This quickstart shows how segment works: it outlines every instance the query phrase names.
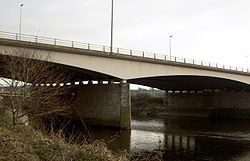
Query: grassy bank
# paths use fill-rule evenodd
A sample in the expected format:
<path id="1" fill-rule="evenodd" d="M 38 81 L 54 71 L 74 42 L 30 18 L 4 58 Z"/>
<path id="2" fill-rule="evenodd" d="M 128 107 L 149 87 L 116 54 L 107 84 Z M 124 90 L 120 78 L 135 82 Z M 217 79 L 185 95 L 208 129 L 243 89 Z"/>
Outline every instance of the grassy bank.
<path id="1" fill-rule="evenodd" d="M 51 161 L 124 161 L 128 160 L 126 156 L 112 153 L 105 145 L 101 142 L 96 141 L 90 144 L 76 144 L 72 142 L 66 142 L 63 136 L 59 133 L 44 134 L 40 131 L 33 128 L 29 126 L 21 125 L 12 126 L 8 119 L 9 118 L 1 117 L 0 122 L 0 160 L 3 161 Z"/>

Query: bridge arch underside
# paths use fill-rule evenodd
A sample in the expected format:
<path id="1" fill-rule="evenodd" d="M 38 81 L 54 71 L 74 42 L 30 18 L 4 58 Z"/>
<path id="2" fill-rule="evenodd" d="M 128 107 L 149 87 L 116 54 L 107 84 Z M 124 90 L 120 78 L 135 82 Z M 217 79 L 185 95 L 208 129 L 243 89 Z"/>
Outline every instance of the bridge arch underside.
<path id="1" fill-rule="evenodd" d="M 37 64 L 39 67 L 39 64 L 37 63 L 44 62 L 48 63 L 48 65 L 54 65 L 58 67 L 60 67 L 61 71 L 60 72 L 59 70 L 60 74 L 64 73 L 66 77 L 70 77 L 68 80 L 71 82 L 87 81 L 92 80 L 101 80 L 106 81 L 111 80 L 118 81 L 122 80 L 118 78 L 110 75 L 86 69 L 70 66 L 53 62 L 49 62 L 45 60 L 46 61 L 40 60 L 32 60 L 36 63 L 33 64 Z M 7 59 L 3 59 L 3 55 L 0 55 L 0 77 L 11 79 L 11 77 L 12 77 L 10 73 L 6 72 L 5 67 L 4 68 L 5 62 L 3 61 L 10 61 Z M 43 82 L 46 83 L 54 83 L 52 82 Z M 23 81 L 21 78 L 17 80 L 19 80 Z M 26 59 L 28 58 L 24 58 L 22 59 Z"/>
<path id="2" fill-rule="evenodd" d="M 250 91 L 250 86 L 249 84 L 234 80 L 223 78 L 209 76 L 195 75 L 188 75 L 182 74 L 184 75 L 175 75 L 161 76 L 147 77 L 131 79 L 127 79 L 128 83 L 136 84 L 151 87 L 157 88 L 163 90 L 177 90 L 181 91 L 188 90 L 202 90 L 206 89 L 217 90 L 226 90 L 224 89 L 233 90 L 241 90 Z M 47 62 L 61 67 L 62 71 L 60 71 L 71 77 L 70 80 L 72 82 L 82 81 L 97 80 L 107 81 L 112 80 L 116 81 L 120 81 L 123 79 L 111 75 L 100 72 L 72 66 L 53 62 Z M 1 71 L 3 63 L 1 60 L 4 60 L 0 54 L 0 72 L 0 76 L 7 78 L 10 78 L 10 75 L 6 75 L 6 72 Z M 38 63 L 42 60 L 34 60 Z M 54 83 L 52 82 L 44 82 L 47 83 Z"/>
<path id="3" fill-rule="evenodd" d="M 248 84 L 233 80 L 223 78 L 204 76 L 184 75 L 171 75 L 173 76 L 168 76 L 150 77 L 135 79 L 128 80 L 129 83 L 147 86 L 167 91 L 171 90 L 174 91 L 180 91 L 201 90 L 207 90 L 205 89 L 212 90 L 237 90 L 237 91 L 241 90 L 250 91 L 250 85 Z"/>
<path id="4" fill-rule="evenodd" d="M 172 75 L 168 76 L 149 77 L 133 79 L 128 79 L 128 83 L 140 85 L 156 88 L 167 91 L 171 90 L 174 91 L 180 91 L 201 90 L 232 90 L 239 91 L 243 90 L 246 91 L 250 91 L 250 84 L 244 83 L 239 81 L 223 78 L 206 76 L 192 75 Z M 54 64 L 62 67 L 62 69 L 65 69 L 64 74 L 71 73 L 71 82 L 86 81 L 92 80 L 95 81 L 107 81 L 111 80 L 116 81 L 121 81 L 122 79 L 114 76 L 99 72 L 81 68 L 65 65 L 54 63 Z"/>
<path id="5" fill-rule="evenodd" d="M 87 81 L 93 80 L 94 81 L 107 81 L 112 80 L 116 81 L 120 81 L 123 80 L 114 76 L 98 72 L 86 69 L 76 67 L 68 66 L 69 65 L 56 64 L 58 65 L 70 72 L 72 76 L 71 80 L 72 82 Z"/>

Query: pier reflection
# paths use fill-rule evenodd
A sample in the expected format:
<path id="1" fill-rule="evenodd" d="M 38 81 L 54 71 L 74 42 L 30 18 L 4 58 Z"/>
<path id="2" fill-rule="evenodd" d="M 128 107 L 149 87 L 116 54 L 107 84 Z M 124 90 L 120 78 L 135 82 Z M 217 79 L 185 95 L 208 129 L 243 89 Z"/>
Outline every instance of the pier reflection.
<path id="1" fill-rule="evenodd" d="M 177 151 L 181 151 L 183 150 L 185 152 L 191 152 L 195 151 L 196 147 L 196 142 L 194 137 L 179 135 L 171 134 L 167 134 L 164 136 L 168 139 L 164 139 L 166 140 L 165 146 L 167 151 L 168 150 Z"/>
<path id="2" fill-rule="evenodd" d="M 132 121 L 132 131 L 124 131 L 105 129 L 92 129 L 90 130 L 95 139 L 104 140 L 112 151 L 122 151 L 127 150 L 136 153 L 157 151 L 160 150 L 164 153 L 164 158 L 169 161 L 174 160 L 183 160 L 187 161 L 192 160 L 218 160 L 222 161 L 245 160 L 250 160 L 250 132 L 249 121 L 240 121 L 216 122 L 208 120 L 198 120 L 190 119 L 182 120 L 167 118 L 169 119 L 155 118 L 137 118 Z"/>

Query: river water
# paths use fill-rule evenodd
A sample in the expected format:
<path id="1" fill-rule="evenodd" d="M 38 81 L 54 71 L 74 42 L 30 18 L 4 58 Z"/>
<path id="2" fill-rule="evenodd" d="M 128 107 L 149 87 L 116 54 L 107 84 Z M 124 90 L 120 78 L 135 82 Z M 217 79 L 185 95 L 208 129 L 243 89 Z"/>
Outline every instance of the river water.
<path id="1" fill-rule="evenodd" d="M 156 151 L 161 150 L 164 154 L 164 159 L 170 161 L 174 160 L 193 161 L 195 160 L 200 161 L 208 161 L 212 160 L 225 161 L 250 161 L 250 120 L 211 120 L 203 118 L 177 118 L 155 117 L 143 117 L 134 117 L 132 121 L 132 131 L 120 131 L 108 129 L 89 129 L 95 139 L 101 139 L 106 142 L 111 150 L 118 151 L 128 150 L 134 153 L 139 153 Z"/>

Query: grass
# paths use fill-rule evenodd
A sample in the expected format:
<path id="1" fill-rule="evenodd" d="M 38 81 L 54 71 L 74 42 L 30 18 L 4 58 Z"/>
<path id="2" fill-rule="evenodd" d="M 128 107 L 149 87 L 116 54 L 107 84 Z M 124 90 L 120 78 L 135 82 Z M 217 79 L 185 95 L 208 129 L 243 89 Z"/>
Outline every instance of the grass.
<path id="1" fill-rule="evenodd" d="M 105 144 L 99 141 L 95 141 L 91 143 L 87 144 L 77 144 L 69 141 L 65 141 L 65 138 L 59 133 L 43 134 L 42 132 L 29 126 L 21 125 L 12 126 L 8 118 L 2 116 L 0 120 L 0 161 L 125 161 L 129 158 L 125 155 L 117 154 L 112 153 L 112 151 L 108 150 Z"/>

